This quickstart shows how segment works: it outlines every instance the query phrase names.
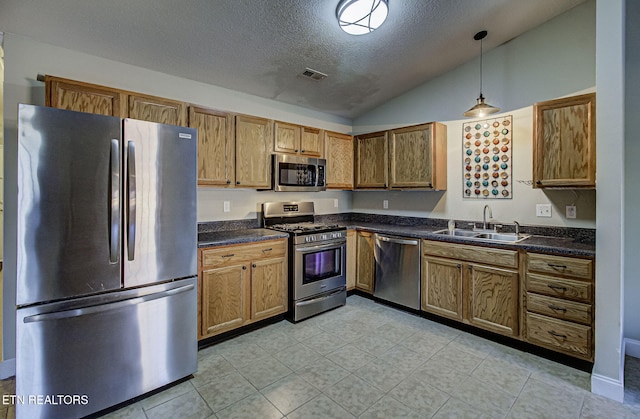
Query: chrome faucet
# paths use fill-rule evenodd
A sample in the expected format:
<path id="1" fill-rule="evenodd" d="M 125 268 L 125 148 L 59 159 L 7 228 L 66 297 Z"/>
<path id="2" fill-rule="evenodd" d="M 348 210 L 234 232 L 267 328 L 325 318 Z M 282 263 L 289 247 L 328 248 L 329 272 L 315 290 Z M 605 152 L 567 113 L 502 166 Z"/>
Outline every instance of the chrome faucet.
<path id="1" fill-rule="evenodd" d="M 515 229 L 515 235 L 518 236 L 519 236 L 520 224 L 516 221 L 512 222 L 514 223 Z"/>
<path id="2" fill-rule="evenodd" d="M 483 211 L 483 229 L 487 230 L 487 210 L 489 210 L 489 219 L 493 218 L 492 211 L 489 205 L 485 205 Z"/>

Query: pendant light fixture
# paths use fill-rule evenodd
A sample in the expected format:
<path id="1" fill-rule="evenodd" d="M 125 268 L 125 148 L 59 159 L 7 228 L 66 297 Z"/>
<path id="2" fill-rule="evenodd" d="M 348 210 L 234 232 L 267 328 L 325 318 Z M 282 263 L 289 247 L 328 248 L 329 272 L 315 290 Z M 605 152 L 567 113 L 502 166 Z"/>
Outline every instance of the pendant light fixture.
<path id="1" fill-rule="evenodd" d="M 336 15 L 341 29 L 349 34 L 356 35 L 362 35 L 372 32 L 379 27 L 386 19 L 388 12 L 388 0 L 342 0 L 338 5 L 336 11 Z"/>
<path id="2" fill-rule="evenodd" d="M 499 112 L 501 108 L 494 107 L 490 105 L 485 103 L 485 99 L 482 92 L 482 40 L 487 36 L 487 32 L 488 31 L 484 30 L 479 32 L 474 35 L 474 40 L 480 41 L 480 93 L 477 99 L 477 104 L 463 114 L 466 117 L 483 117 L 487 115 Z"/>

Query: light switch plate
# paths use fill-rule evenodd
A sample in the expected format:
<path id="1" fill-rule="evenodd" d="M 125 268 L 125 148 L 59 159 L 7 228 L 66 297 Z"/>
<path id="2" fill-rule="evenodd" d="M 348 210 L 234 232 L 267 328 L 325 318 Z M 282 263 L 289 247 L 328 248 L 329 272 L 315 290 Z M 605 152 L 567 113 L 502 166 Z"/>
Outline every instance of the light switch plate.
<path id="1" fill-rule="evenodd" d="M 552 215 L 551 204 L 536 204 L 536 216 L 539 217 L 551 217 Z"/>
<path id="2" fill-rule="evenodd" d="M 575 219 L 577 214 L 576 207 L 575 205 L 568 205 L 570 206 L 566 206 L 566 218 L 571 219 Z"/>

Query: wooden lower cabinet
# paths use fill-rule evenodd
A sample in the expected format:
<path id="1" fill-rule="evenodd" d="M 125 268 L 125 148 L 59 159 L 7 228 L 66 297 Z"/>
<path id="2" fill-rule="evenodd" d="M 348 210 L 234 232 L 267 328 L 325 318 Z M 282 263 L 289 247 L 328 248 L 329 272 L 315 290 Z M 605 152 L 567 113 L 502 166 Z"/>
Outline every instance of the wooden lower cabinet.
<path id="1" fill-rule="evenodd" d="M 589 258 L 581 258 L 541 254 L 532 252 L 526 254 L 525 285 L 526 292 L 525 305 L 525 338 L 528 342 L 589 361 L 594 360 L 594 344 L 593 340 L 594 330 L 594 260 Z"/>
<path id="2" fill-rule="evenodd" d="M 421 296 L 421 304 L 422 310 L 436 314 L 456 320 L 462 321 L 463 317 L 463 304 L 462 293 L 463 275 L 462 264 L 458 261 L 424 256 L 422 261 Z"/>
<path id="3" fill-rule="evenodd" d="M 468 321 L 472 325 L 508 336 L 518 336 L 519 312 L 518 298 L 519 294 L 519 275 L 517 271 L 474 264 L 468 264 L 469 273 L 468 292 L 469 304 Z"/>
<path id="4" fill-rule="evenodd" d="M 248 323 L 251 317 L 250 304 L 250 271 L 243 264 L 233 266 L 203 270 L 201 274 L 202 292 L 201 298 L 202 304 L 202 335 L 213 335 L 234 329 Z"/>
<path id="5" fill-rule="evenodd" d="M 354 289 L 356 286 L 357 258 L 357 241 L 356 237 L 357 235 L 356 230 L 352 229 L 347 230 L 346 238 L 347 244 L 346 242 L 347 250 L 346 261 L 347 265 L 346 270 L 346 287 L 348 291 Z"/>
<path id="6" fill-rule="evenodd" d="M 260 320 L 280 314 L 287 310 L 287 265 L 283 256 L 279 258 L 259 260 L 252 264 L 251 273 L 251 320 Z"/>
<path id="7" fill-rule="evenodd" d="M 520 287 L 519 273 L 517 269 L 518 251 L 511 251 L 423 240 L 423 247 L 421 289 L 421 310 L 462 322 L 497 333 L 513 337 L 519 337 Z M 469 263 L 468 259 L 483 260 L 487 263 Z M 464 259 L 455 259 L 462 256 L 470 256 Z"/>
<path id="8" fill-rule="evenodd" d="M 248 324 L 284 313 L 288 310 L 287 244 L 286 238 L 261 242 L 199 249 L 199 339 L 207 338 Z"/>
<path id="9" fill-rule="evenodd" d="M 357 257 L 356 280 L 356 288 L 369 293 L 373 293 L 374 287 L 375 262 L 374 255 L 374 233 L 363 231 L 357 231 Z"/>

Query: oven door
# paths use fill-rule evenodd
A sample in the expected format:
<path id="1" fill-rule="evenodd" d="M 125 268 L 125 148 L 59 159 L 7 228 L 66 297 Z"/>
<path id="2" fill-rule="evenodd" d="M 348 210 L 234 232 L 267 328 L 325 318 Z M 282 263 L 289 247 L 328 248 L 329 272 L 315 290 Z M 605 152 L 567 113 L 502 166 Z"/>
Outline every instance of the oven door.
<path id="1" fill-rule="evenodd" d="M 346 239 L 337 240 L 318 244 L 299 244 L 294 247 L 294 300 L 298 300 L 331 291 L 337 288 L 346 286 Z"/>

